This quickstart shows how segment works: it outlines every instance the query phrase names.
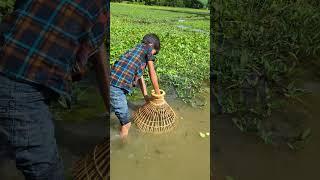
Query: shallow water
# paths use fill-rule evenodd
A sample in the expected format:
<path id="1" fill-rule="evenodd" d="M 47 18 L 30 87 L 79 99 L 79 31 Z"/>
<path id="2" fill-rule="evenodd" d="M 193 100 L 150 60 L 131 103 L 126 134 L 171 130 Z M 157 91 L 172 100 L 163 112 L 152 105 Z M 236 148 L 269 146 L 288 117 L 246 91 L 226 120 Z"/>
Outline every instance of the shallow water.
<path id="1" fill-rule="evenodd" d="M 167 100 L 178 115 L 179 124 L 175 130 L 169 134 L 155 135 L 144 134 L 138 131 L 136 125 L 131 128 L 127 143 L 123 144 L 117 137 L 119 124 L 117 118 L 114 116 L 111 117 L 111 180 L 139 180 L 143 179 L 154 180 L 176 180 L 180 179 L 189 180 L 210 180 L 210 137 L 201 138 L 198 132 L 209 132 L 210 128 L 209 99 L 203 109 L 193 108 L 181 102 Z M 135 106 L 140 106 L 143 102 L 135 102 Z"/>
<path id="2" fill-rule="evenodd" d="M 184 30 L 188 30 L 201 33 L 210 33 L 206 31 L 205 30 L 192 28 L 191 26 L 179 25 L 175 26 L 177 27 Z M 184 22 L 182 21 L 178 20 L 180 21 L 178 22 Z"/>
<path id="3" fill-rule="evenodd" d="M 305 95 L 301 98 L 307 106 L 299 104 L 289 110 L 283 110 L 284 116 L 289 119 L 295 119 L 297 113 L 305 113 L 302 120 L 305 127 L 311 127 L 311 137 L 303 150 L 293 151 L 288 148 L 280 147 L 275 147 L 266 144 L 260 139 L 255 136 L 241 133 L 232 123 L 228 117 L 219 117 L 214 120 L 214 137 L 213 150 L 214 166 L 212 167 L 214 170 L 214 176 L 216 180 L 224 180 L 226 176 L 231 176 L 235 180 L 279 180 L 288 179 L 292 180 L 311 179 L 319 179 L 318 175 L 320 158 L 319 154 L 320 148 L 320 133 L 319 129 L 320 125 L 320 113 L 319 109 L 320 103 L 320 83 L 313 81 L 306 81 L 300 86 L 313 93 L 311 94 Z"/>

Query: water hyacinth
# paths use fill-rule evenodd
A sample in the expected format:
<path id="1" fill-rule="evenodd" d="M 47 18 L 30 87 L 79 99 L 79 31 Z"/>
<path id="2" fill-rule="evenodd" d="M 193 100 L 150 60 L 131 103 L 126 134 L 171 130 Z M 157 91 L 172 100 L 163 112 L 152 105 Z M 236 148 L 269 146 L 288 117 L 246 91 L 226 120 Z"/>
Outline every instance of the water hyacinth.
<path id="1" fill-rule="evenodd" d="M 111 3 L 111 64 L 123 53 L 134 46 L 141 41 L 142 37 L 146 34 L 152 32 L 156 33 L 160 37 L 162 49 L 157 57 L 156 68 L 160 83 L 166 89 L 173 87 L 178 96 L 187 102 L 194 98 L 197 94 L 203 90 L 202 83 L 209 81 L 209 50 L 210 46 L 209 41 L 209 11 L 183 8 L 178 8 L 151 6 L 146 6 L 126 4 Z"/>

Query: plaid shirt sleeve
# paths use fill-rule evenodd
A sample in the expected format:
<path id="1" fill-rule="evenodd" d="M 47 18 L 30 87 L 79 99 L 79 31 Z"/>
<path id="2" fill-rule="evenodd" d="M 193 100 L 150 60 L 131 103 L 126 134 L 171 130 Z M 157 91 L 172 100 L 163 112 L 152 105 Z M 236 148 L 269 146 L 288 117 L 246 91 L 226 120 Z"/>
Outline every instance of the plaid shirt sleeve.
<path id="1" fill-rule="evenodd" d="M 100 10 L 100 11 L 95 18 L 94 17 L 95 21 L 93 24 L 81 39 L 81 46 L 78 51 L 76 58 L 76 61 L 74 69 L 73 78 L 75 80 L 81 79 L 86 70 L 86 65 L 89 58 L 91 56 L 96 53 L 98 49 L 103 43 L 105 39 L 105 36 L 108 32 L 109 28 L 109 10 L 108 3 L 106 3 L 105 7 Z"/>

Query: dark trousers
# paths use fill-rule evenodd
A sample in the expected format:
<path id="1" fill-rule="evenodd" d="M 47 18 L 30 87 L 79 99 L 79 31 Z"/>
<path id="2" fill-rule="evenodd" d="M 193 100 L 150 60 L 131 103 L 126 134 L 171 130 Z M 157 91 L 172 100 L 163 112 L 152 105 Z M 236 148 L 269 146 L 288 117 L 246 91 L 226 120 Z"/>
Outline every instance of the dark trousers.
<path id="1" fill-rule="evenodd" d="M 16 162 L 16 166 L 24 175 L 27 180 L 63 180 L 63 168 L 61 160 L 58 153 L 56 141 L 54 135 L 54 127 L 52 115 L 49 110 L 47 102 L 48 97 L 43 91 L 43 90 L 33 85 L 26 83 L 10 79 L 0 74 L 0 158 L 13 158 Z"/>

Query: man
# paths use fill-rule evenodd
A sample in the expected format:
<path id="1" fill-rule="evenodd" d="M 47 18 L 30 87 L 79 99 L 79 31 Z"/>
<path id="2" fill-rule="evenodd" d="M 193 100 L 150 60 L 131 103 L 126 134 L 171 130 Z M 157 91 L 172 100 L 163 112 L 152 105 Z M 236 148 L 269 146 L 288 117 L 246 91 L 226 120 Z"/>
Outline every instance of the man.
<path id="1" fill-rule="evenodd" d="M 110 95 L 110 104 L 121 124 L 120 131 L 120 137 L 125 140 L 128 135 L 131 126 L 129 109 L 127 103 L 126 95 L 132 92 L 132 88 L 139 83 L 142 94 L 147 102 L 149 98 L 147 91 L 147 88 L 143 76 L 144 71 L 147 67 L 149 71 L 149 76 L 151 80 L 153 87 L 157 94 L 160 94 L 158 80 L 154 66 L 155 57 L 154 55 L 159 53 L 160 49 L 160 38 L 155 34 L 151 33 L 145 35 L 140 43 L 123 54 L 120 57 L 114 64 L 111 68 Z"/>
<path id="2" fill-rule="evenodd" d="M 58 153 L 51 114 L 48 108 L 48 100 L 57 95 L 64 96 L 70 99 L 72 78 L 83 74 L 88 57 L 93 61 L 103 99 L 108 110 L 109 96 L 108 98 L 109 71 L 106 63 L 107 55 L 103 42 L 107 30 L 109 1 L 101 0 L 17 0 L 14 12 L 7 16 L 1 24 L 0 69 L 0 151 L 7 151 L 16 161 L 17 168 L 21 170 L 27 180 L 50 179 L 59 180 L 63 179 L 63 167 Z"/>

